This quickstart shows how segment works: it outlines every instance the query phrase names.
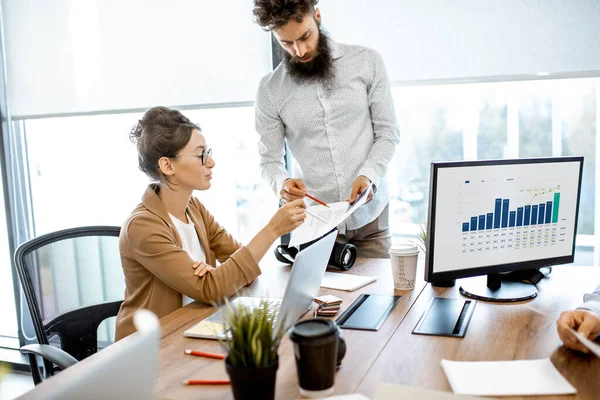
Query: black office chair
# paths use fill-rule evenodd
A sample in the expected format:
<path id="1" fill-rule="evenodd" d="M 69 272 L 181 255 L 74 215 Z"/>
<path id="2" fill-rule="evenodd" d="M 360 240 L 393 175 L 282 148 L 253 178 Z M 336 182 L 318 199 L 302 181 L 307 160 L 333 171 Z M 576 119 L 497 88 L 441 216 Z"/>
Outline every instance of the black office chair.
<path id="1" fill-rule="evenodd" d="M 117 316 L 124 293 L 124 279 L 120 260 L 118 242 L 120 227 L 108 226 L 90 226 L 63 230 L 38 237 L 20 245 L 15 253 L 14 260 L 31 316 L 38 343 L 21 347 L 21 352 L 28 354 L 35 385 L 55 374 L 55 368 L 62 370 L 95 353 L 113 342 L 115 336 L 107 329 L 103 332 L 104 340 L 98 341 L 98 326 L 107 318 Z M 40 371 L 36 356 L 41 356 L 44 361 L 44 375 Z"/>

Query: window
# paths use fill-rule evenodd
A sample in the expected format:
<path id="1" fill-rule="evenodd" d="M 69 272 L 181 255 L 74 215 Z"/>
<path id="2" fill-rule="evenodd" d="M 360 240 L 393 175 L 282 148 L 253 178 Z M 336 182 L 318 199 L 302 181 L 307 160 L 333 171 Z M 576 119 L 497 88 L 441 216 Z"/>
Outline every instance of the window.
<path id="1" fill-rule="evenodd" d="M 599 78 L 574 79 L 425 86 L 394 87 L 392 91 L 401 132 L 401 142 L 395 157 L 390 166 L 388 177 L 391 187 L 390 213 L 393 235 L 417 234 L 419 225 L 426 221 L 427 213 L 430 162 L 438 161 L 571 155 L 585 155 L 578 226 L 577 251 L 576 256 L 588 265 L 594 264 L 590 253 L 595 250 L 597 255 L 593 259 L 598 260 L 598 251 L 595 226 L 596 200 L 596 176 L 597 106 Z"/>
<path id="2" fill-rule="evenodd" d="M 132 126 L 142 117 L 141 113 L 71 117 L 28 120 L 25 125 L 35 232 L 36 236 L 61 229 L 85 225 L 121 225 L 140 200 L 149 179 L 138 168 L 136 147 L 128 138 Z M 185 110 L 184 114 L 201 127 L 213 154 L 216 163 L 212 189 L 195 194 L 227 229 L 240 241 L 247 242 L 266 224 L 277 207 L 277 200 L 259 175 L 253 106 L 221 109 Z"/>

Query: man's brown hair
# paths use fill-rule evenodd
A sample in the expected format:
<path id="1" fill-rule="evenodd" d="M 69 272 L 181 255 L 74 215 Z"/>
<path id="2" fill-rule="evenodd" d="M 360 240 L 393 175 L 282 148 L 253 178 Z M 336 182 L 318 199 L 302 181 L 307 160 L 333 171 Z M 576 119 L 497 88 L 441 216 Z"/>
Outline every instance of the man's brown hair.
<path id="1" fill-rule="evenodd" d="M 318 0 L 254 0 L 254 5 L 253 14 L 258 25 L 264 29 L 269 31 L 285 25 L 293 18 L 298 22 L 302 22 L 305 15 L 313 12 Z"/>

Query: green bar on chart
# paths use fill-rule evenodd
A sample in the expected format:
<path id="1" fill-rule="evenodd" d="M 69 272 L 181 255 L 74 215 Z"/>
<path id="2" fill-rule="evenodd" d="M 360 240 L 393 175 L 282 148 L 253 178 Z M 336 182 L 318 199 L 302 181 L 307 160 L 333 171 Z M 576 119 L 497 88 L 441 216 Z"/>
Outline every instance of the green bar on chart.
<path id="1" fill-rule="evenodd" d="M 552 215 L 552 223 L 557 223 L 558 221 L 559 210 L 560 196 L 560 192 L 554 194 L 553 208 Z"/>

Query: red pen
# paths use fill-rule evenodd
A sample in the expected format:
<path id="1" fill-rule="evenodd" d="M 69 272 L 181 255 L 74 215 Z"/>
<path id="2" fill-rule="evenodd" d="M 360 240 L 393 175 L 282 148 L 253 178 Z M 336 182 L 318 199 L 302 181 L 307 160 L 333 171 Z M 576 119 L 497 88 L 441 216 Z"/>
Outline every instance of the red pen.
<path id="1" fill-rule="evenodd" d="M 227 380 L 197 380 L 189 379 L 191 380 L 186 380 L 182 381 L 183 384 L 188 385 L 229 385 L 231 381 Z"/>
<path id="2" fill-rule="evenodd" d="M 308 194 L 305 194 L 305 196 L 318 203 L 324 206 L 329 207 L 326 203 Z"/>
<path id="3" fill-rule="evenodd" d="M 210 353 L 199 351 L 187 349 L 184 354 L 197 356 L 210 358 L 217 359 L 221 359 L 221 360 L 226 358 L 227 357 L 223 355 Z"/>

